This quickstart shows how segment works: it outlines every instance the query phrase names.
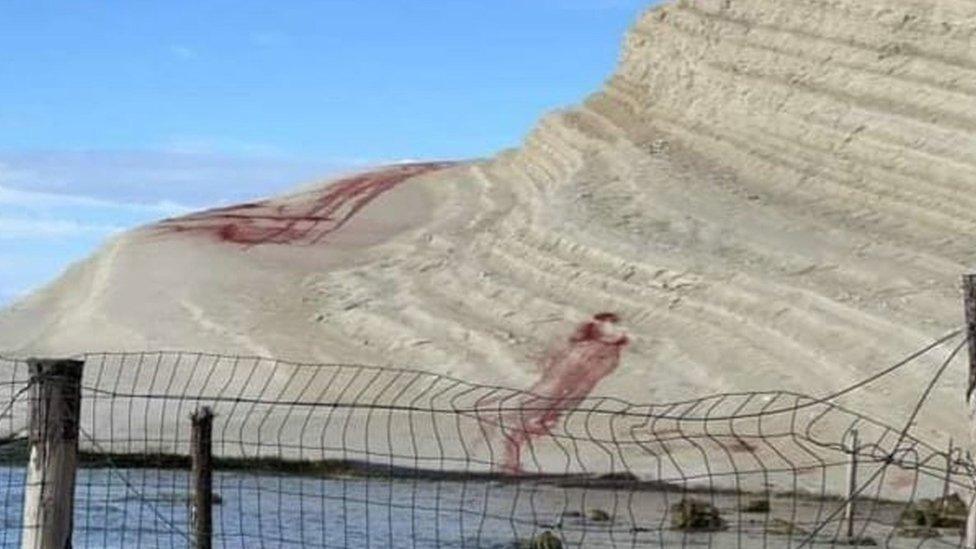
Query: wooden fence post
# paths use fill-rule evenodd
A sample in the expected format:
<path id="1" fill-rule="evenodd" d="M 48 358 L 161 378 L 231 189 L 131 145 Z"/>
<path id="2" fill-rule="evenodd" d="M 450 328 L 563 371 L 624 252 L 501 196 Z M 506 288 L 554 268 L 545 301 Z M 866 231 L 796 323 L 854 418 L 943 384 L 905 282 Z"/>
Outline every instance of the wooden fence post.
<path id="1" fill-rule="evenodd" d="M 212 545 L 213 524 L 212 519 L 213 491 L 212 429 L 213 421 L 213 411 L 208 407 L 204 407 L 192 414 L 191 455 L 192 466 L 193 502 L 192 519 L 194 535 L 194 548 L 199 549 L 210 549 Z"/>
<path id="2" fill-rule="evenodd" d="M 976 447 L 976 398 L 974 398 L 974 387 L 976 387 L 976 275 L 970 274 L 964 276 L 963 281 L 965 317 L 966 327 L 965 331 L 968 341 L 969 370 L 966 393 L 970 422 L 970 448 Z M 970 493 L 969 502 L 969 512 L 967 520 L 964 549 L 976 549 L 976 486 Z M 976 479 L 970 479 L 972 485 Z"/>
<path id="3" fill-rule="evenodd" d="M 953 438 L 950 438 L 949 441 L 946 456 L 946 473 L 944 479 L 942 497 L 942 504 L 941 506 L 943 510 L 947 508 L 949 497 L 951 493 L 951 488 L 953 468 L 954 464 L 953 455 L 955 451 Z"/>
<path id="4" fill-rule="evenodd" d="M 850 430 L 851 441 L 849 461 L 847 471 L 847 487 L 846 494 L 847 498 L 844 517 L 846 528 L 847 540 L 854 540 L 856 502 L 857 492 L 857 484 L 858 452 L 859 446 L 858 433 L 857 429 Z"/>
<path id="5" fill-rule="evenodd" d="M 28 361 L 30 375 L 29 398 L 29 461 L 25 488 L 21 545 L 22 549 L 63 549 L 71 547 L 74 494 L 78 456 L 78 443 L 83 362 L 72 360 L 46 360 L 32 359 Z"/>

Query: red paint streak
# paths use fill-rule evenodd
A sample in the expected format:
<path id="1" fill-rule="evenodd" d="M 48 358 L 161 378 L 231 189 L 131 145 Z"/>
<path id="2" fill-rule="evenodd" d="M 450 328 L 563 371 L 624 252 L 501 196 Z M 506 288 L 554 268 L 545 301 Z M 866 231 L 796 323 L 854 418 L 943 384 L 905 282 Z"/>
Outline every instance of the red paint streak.
<path id="1" fill-rule="evenodd" d="M 565 412 L 574 408 L 591 393 L 598 383 L 618 368 L 622 351 L 629 341 L 628 337 L 615 327 L 620 318 L 611 312 L 594 315 L 593 319 L 578 326 L 572 335 L 544 358 L 541 364 L 542 376 L 528 391 L 532 394 L 520 398 L 516 404 L 514 412 L 506 412 L 500 423 L 505 441 L 504 457 L 500 468 L 510 473 L 517 474 L 522 472 L 522 453 L 524 446 L 532 440 L 549 434 Z"/>
<path id="2" fill-rule="evenodd" d="M 725 446 L 729 451 L 737 453 L 756 453 L 756 447 L 741 438 L 735 437 L 732 441 L 726 444 Z"/>
<path id="3" fill-rule="evenodd" d="M 222 242 L 250 246 L 269 244 L 288 245 L 311 245 L 320 243 L 323 239 L 341 228 L 378 196 L 411 178 L 448 167 L 453 164 L 441 162 L 400 165 L 343 179 L 323 189 L 310 192 L 298 198 L 279 201 L 269 200 L 210 210 L 161 222 L 154 228 L 165 233 L 197 233 L 211 236 Z"/>

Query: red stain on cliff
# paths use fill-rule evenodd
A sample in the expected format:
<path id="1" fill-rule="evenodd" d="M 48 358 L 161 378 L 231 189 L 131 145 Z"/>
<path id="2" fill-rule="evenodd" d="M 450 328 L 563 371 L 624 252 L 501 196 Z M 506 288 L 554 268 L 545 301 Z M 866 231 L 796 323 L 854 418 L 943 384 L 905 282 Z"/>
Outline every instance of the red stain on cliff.
<path id="1" fill-rule="evenodd" d="M 343 179 L 323 189 L 284 200 L 270 200 L 214 209 L 164 221 L 156 226 L 159 231 L 175 233 L 197 233 L 211 236 L 223 242 L 248 246 L 268 244 L 309 245 L 320 243 L 324 238 L 343 227 L 361 210 L 380 195 L 411 178 L 447 167 L 453 164 L 441 162 L 399 165 Z"/>
<path id="2" fill-rule="evenodd" d="M 617 328 L 619 317 L 612 313 L 599 313 L 589 321 L 579 325 L 570 337 L 547 355 L 541 363 L 542 377 L 528 390 L 531 394 L 520 397 L 514 405 L 514 410 L 503 412 L 499 422 L 505 442 L 502 469 L 514 475 L 522 472 L 522 450 L 532 439 L 550 434 L 564 413 L 574 408 L 593 391 L 595 386 L 618 367 L 622 351 L 629 341 L 627 336 Z"/>

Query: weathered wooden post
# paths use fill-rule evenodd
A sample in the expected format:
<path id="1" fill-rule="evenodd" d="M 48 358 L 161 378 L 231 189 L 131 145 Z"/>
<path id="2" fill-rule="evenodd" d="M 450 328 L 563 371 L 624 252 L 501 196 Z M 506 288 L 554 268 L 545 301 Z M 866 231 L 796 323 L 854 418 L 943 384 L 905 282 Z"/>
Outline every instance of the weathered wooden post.
<path id="1" fill-rule="evenodd" d="M 966 397 L 969 410 L 970 424 L 970 448 L 976 447 L 976 398 L 974 398 L 974 387 L 976 387 L 976 274 L 964 275 L 963 282 L 965 318 L 966 326 L 965 331 L 968 342 L 969 370 Z M 966 532 L 964 545 L 965 549 L 976 549 L 976 485 L 969 496 L 969 512 L 967 520 Z M 970 479 L 972 484 L 976 479 Z"/>
<path id="2" fill-rule="evenodd" d="M 213 490 L 212 430 L 213 420 L 213 411 L 208 407 L 204 407 L 192 414 L 191 454 L 193 493 L 192 520 L 194 535 L 194 548 L 199 549 L 210 549 L 212 545 L 213 524 L 212 520 Z"/>
<path id="3" fill-rule="evenodd" d="M 858 489 L 857 484 L 858 453 L 859 447 L 858 430 L 853 428 L 850 432 L 851 447 L 847 471 L 847 486 L 846 495 L 847 497 L 844 518 L 846 529 L 847 539 L 850 540 L 854 539 L 856 499 Z"/>
<path id="4" fill-rule="evenodd" d="M 73 508 L 77 463 L 83 362 L 72 360 L 46 360 L 32 359 L 28 361 L 30 375 L 29 398 L 29 460 L 25 490 L 21 549 L 63 549 L 71 547 Z"/>
<path id="5" fill-rule="evenodd" d="M 949 440 L 946 456 L 946 473 L 944 479 L 942 497 L 942 502 L 941 506 L 943 510 L 947 508 L 948 504 L 948 499 L 951 492 L 951 487 L 953 468 L 954 463 L 953 456 L 955 450 L 954 446 L 954 442 L 951 437 Z"/>

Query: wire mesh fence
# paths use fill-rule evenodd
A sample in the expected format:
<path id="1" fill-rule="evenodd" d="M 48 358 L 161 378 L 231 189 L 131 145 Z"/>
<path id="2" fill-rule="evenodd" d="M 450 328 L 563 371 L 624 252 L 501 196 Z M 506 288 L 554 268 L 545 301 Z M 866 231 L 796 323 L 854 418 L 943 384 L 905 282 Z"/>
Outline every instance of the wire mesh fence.
<path id="1" fill-rule="evenodd" d="M 914 422 L 938 382 L 967 341 L 956 331 L 889 368 L 832 395 L 814 397 L 783 391 L 724 394 L 665 404 L 635 404 L 612 398 L 561 399 L 503 387 L 481 385 L 423 371 L 347 364 L 304 364 L 275 360 L 193 353 L 86 354 L 79 429 L 80 465 L 75 490 L 73 544 L 79 547 L 191 547 L 190 414 L 206 405 L 214 411 L 214 545 L 220 547 L 722 547 L 764 548 L 877 543 L 889 547 L 960 547 L 973 469 L 969 455 L 916 438 Z M 0 514 L 0 546 L 20 546 L 24 534 L 23 509 L 28 432 L 27 393 L 31 380 L 25 360 L 0 359 Z M 842 406 L 880 381 L 935 354 L 939 365 L 903 423 L 892 425 Z"/>

